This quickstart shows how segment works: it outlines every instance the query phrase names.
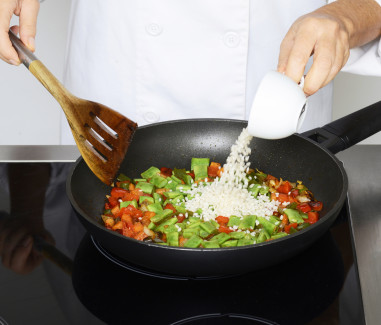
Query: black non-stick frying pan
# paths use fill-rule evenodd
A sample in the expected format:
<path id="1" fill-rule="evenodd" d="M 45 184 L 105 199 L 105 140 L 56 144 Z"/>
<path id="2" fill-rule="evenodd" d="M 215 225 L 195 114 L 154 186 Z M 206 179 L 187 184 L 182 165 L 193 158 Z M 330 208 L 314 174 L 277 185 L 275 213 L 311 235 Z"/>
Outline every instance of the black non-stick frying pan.
<path id="1" fill-rule="evenodd" d="M 249 246 L 213 249 L 196 249 L 177 247 L 162 246 L 125 237 L 104 227 L 100 217 L 104 207 L 105 197 L 110 191 L 110 187 L 105 185 L 94 176 L 81 157 L 75 164 L 67 179 L 67 194 L 80 220 L 95 239 L 102 247 L 118 257 L 140 266 L 164 273 L 198 277 L 237 274 L 267 267 L 285 260 L 304 250 L 329 229 L 341 209 L 346 197 L 348 184 L 346 174 L 341 162 L 333 155 L 381 130 L 381 101 L 366 108 L 318 129 L 302 134 L 296 134 L 281 140 L 266 140 L 254 138 L 251 143 L 251 167 L 291 181 L 301 180 L 324 205 L 319 221 L 302 231 L 280 239 Z M 191 157 L 208 157 L 213 161 L 224 163 L 230 151 L 231 146 L 237 139 L 243 128 L 247 125 L 247 121 L 212 119 L 199 119 L 197 120 L 183 120 L 160 123 L 138 128 L 124 161 L 121 166 L 120 171 L 134 178 L 140 177 L 140 173 L 152 166 L 189 169 Z"/>

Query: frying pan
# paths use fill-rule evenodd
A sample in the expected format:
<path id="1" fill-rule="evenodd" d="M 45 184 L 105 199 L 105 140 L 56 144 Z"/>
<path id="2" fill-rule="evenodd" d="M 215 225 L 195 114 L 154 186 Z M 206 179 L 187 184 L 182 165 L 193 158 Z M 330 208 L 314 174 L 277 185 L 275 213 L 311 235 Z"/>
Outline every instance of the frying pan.
<path id="1" fill-rule="evenodd" d="M 299 232 L 276 240 L 248 246 L 211 249 L 198 249 L 162 246 L 125 237 L 104 227 L 100 216 L 103 210 L 106 194 L 110 193 L 110 188 L 101 182 L 88 168 L 82 158 L 78 159 L 68 176 L 67 183 L 67 195 L 78 217 L 88 231 L 103 248 L 120 258 L 136 265 L 163 273 L 193 277 L 205 277 L 243 273 L 264 268 L 281 262 L 303 251 L 327 231 L 335 220 L 345 200 L 348 186 L 347 176 L 342 164 L 333 154 L 347 148 L 381 130 L 381 101 L 322 127 L 302 134 L 295 134 L 282 140 L 267 140 L 255 138 L 251 141 L 251 166 L 278 177 L 292 181 L 301 180 L 314 194 L 317 199 L 323 202 L 324 207 L 318 222 Z M 152 166 L 189 169 L 191 157 L 208 157 L 213 161 L 224 163 L 230 152 L 231 145 L 236 141 L 243 128 L 247 125 L 247 121 L 219 119 L 194 119 L 164 122 L 138 128 L 125 158 L 119 170 L 132 178 L 140 178 L 140 173 Z"/>

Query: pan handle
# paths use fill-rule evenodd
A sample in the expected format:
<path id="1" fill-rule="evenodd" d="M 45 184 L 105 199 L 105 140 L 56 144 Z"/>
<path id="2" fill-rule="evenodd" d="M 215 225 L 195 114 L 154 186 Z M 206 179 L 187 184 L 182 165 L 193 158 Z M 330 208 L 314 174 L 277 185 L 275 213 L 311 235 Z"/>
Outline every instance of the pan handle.
<path id="1" fill-rule="evenodd" d="M 302 133 L 303 136 L 313 140 L 318 143 L 323 147 L 335 154 L 348 148 L 367 138 L 380 131 L 381 131 L 381 101 L 373 104 L 346 116 L 336 120 L 320 128 L 318 128 Z"/>

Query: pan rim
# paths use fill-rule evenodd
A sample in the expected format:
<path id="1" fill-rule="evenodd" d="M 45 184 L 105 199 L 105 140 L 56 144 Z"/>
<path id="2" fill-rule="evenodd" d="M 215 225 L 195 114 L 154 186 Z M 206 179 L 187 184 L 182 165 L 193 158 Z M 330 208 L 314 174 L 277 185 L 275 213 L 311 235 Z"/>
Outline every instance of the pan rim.
<path id="1" fill-rule="evenodd" d="M 211 254 L 226 251 L 251 249 L 254 247 L 263 247 L 286 240 L 290 240 L 293 238 L 297 238 L 304 236 L 323 223 L 329 222 L 333 223 L 335 219 L 331 220 L 331 216 L 342 207 L 347 196 L 348 186 L 348 177 L 342 162 L 332 153 L 328 149 L 316 142 L 298 133 L 295 133 L 289 137 L 298 137 L 324 151 L 336 164 L 341 174 L 343 182 L 342 190 L 339 198 L 325 216 L 317 222 L 306 228 L 293 234 L 284 237 L 261 243 L 236 247 L 210 248 L 192 248 L 160 245 L 155 243 L 140 241 L 133 238 L 127 237 L 103 227 L 100 223 L 93 219 L 88 217 L 86 213 L 81 209 L 73 197 L 71 189 L 72 177 L 78 165 L 82 164 L 86 164 L 81 156 L 76 161 L 70 170 L 66 180 L 66 193 L 72 206 L 76 212 L 93 225 L 111 235 L 113 235 L 128 241 L 137 245 L 142 245 L 159 249 L 189 252 L 206 252 L 206 254 Z M 166 124 L 166 125 L 170 124 L 194 122 L 207 122 L 214 121 L 218 122 L 239 123 L 247 124 L 247 120 L 214 118 L 197 118 L 193 119 L 183 119 L 173 120 L 155 123 L 142 126 L 137 129 L 144 129 Z"/>

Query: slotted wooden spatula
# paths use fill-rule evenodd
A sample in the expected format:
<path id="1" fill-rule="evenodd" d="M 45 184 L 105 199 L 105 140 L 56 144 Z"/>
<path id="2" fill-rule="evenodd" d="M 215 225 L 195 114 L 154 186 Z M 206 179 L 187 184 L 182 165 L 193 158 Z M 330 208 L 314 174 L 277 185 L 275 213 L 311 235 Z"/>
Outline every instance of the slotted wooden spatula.
<path id="1" fill-rule="evenodd" d="M 105 184 L 110 185 L 114 179 L 124 158 L 137 126 L 137 124 L 119 113 L 101 104 L 79 98 L 71 94 L 54 76 L 25 46 L 17 36 L 10 29 L 9 34 L 12 43 L 19 55 L 21 61 L 28 69 L 43 85 L 53 96 L 61 106 L 66 116 L 76 143 L 83 158 L 94 174 Z"/>

